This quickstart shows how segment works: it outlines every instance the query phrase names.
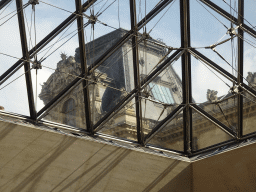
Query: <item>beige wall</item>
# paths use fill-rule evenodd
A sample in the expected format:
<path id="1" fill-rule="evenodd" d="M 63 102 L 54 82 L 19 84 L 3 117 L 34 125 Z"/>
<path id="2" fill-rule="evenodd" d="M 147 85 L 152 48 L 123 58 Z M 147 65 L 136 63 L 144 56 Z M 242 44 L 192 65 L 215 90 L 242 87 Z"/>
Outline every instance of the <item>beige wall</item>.
<path id="1" fill-rule="evenodd" d="M 112 191 L 159 191 L 187 167 L 189 163 L 131 150 L 96 142 L 64 135 L 23 126 L 0 122 L 0 192 L 18 191 L 44 191 Z"/>
<path id="2" fill-rule="evenodd" d="M 172 159 L 155 155 L 123 148 L 90 140 L 64 135 L 59 133 L 42 130 L 32 127 L 18 125 L 4 122 L 0 122 L 0 192 L 18 191 L 95 191 L 158 191 L 185 192 L 194 191 L 198 192 L 219 191 L 256 191 L 256 144 L 253 144 L 191 163 Z"/>

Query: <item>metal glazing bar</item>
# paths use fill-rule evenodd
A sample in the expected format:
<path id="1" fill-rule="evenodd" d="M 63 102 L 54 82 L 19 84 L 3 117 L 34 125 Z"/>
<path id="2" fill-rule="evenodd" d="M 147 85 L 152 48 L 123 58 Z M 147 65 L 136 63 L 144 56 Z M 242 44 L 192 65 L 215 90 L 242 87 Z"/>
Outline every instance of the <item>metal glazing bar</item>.
<path id="1" fill-rule="evenodd" d="M 215 4 L 209 0 L 199 0 L 203 3 L 221 15 L 233 23 L 233 24 L 238 25 L 238 20 L 235 18 L 230 14 Z M 242 29 L 251 35 L 255 38 L 256 38 L 256 31 L 247 25 L 243 23 L 241 26 L 241 30 Z"/>
<path id="2" fill-rule="evenodd" d="M 237 81 L 237 78 L 228 72 L 217 64 L 202 54 L 198 51 L 194 49 L 190 49 L 189 51 L 196 59 L 200 59 L 201 60 L 209 66 L 216 71 L 221 74 L 228 79 L 233 82 L 234 81 L 238 82 Z"/>
<path id="3" fill-rule="evenodd" d="M 217 12 L 219 14 L 226 18 L 228 20 L 234 23 L 235 24 L 237 24 L 237 19 L 235 18 L 230 14 L 223 9 L 218 6 L 209 0 L 199 0 L 210 8 Z"/>
<path id="4" fill-rule="evenodd" d="M 238 35 L 243 38 L 238 38 L 238 78 L 237 76 L 238 84 L 244 83 L 243 82 L 243 54 L 244 50 L 243 37 L 244 36 L 243 31 L 242 29 L 238 28 Z M 239 140 L 242 137 L 243 133 L 243 96 L 240 94 L 238 94 L 238 121 L 237 136 Z M 238 25 L 243 24 L 244 20 L 244 0 L 239 0 L 238 3 Z M 242 90 L 242 88 L 239 86 L 238 88 L 240 93 Z"/>
<path id="5" fill-rule="evenodd" d="M 94 68 L 96 68 L 99 66 L 108 58 L 119 48 L 126 42 L 127 42 L 132 35 L 131 32 L 127 32 L 124 37 L 120 40 L 113 46 L 109 49 L 98 59 L 92 64 L 88 67 L 88 74 L 90 75 Z M 68 86 L 55 97 L 46 105 L 38 112 L 38 114 L 42 114 L 46 109 L 53 105 L 55 105 L 55 101 L 56 103 L 62 95 L 65 94 L 66 91 L 70 90 L 71 86 L 75 84 L 81 77 L 82 79 L 84 75 L 82 73 L 78 78 L 74 79 Z M 149 17 L 151 20 L 155 14 L 156 13 L 157 13 L 169 4 L 173 0 L 166 1 L 168 0 L 165 0 L 148 13 L 146 17 Z M 145 22 L 140 25 L 141 27 L 147 22 Z M 154 15 L 150 17 L 148 15 Z M 178 51 L 177 54 L 181 51 Z M 148 20 L 147 21 L 148 23 Z"/>
<path id="6" fill-rule="evenodd" d="M 235 138 L 236 138 L 236 133 L 228 127 L 216 119 L 212 116 L 196 105 L 195 104 L 191 104 L 190 107 L 192 108 L 200 114 L 206 118 L 217 126 L 232 137 Z"/>
<path id="7" fill-rule="evenodd" d="M 232 140 L 225 141 L 214 145 L 212 145 L 208 147 L 194 151 L 192 155 L 188 157 L 191 157 L 205 153 L 210 153 L 208 152 L 213 151 L 221 148 L 222 147 L 226 147 L 233 144 L 237 144 L 237 140 L 236 139 L 232 139 Z"/>
<path id="8" fill-rule="evenodd" d="M 192 150 L 192 109 L 188 107 L 190 106 L 188 104 L 193 102 L 192 101 L 191 79 L 191 57 L 190 53 L 186 50 L 184 54 L 182 56 L 182 82 L 183 100 L 183 104 L 186 104 L 186 108 L 185 106 L 183 113 L 184 135 L 184 152 L 187 154 L 191 154 Z M 190 47 L 190 13 L 189 0 L 180 0 L 180 17 L 181 39 L 181 48 L 186 48 Z"/>
<path id="9" fill-rule="evenodd" d="M 151 132 L 146 135 L 145 140 L 145 144 L 146 144 L 160 131 L 169 123 L 184 109 L 184 106 L 182 105 L 180 105 L 175 109 L 164 119 L 155 127 L 153 128 Z"/>
<path id="10" fill-rule="evenodd" d="M 136 86 L 132 91 L 125 96 L 119 103 L 102 118 L 94 125 L 94 129 L 95 131 L 99 131 L 102 127 L 102 126 L 110 116 L 113 116 L 113 114 L 118 112 L 124 106 L 126 102 L 131 100 L 134 96 L 134 95 L 137 91 L 138 90 Z M 169 57 L 145 79 L 146 80 L 141 81 L 141 88 L 145 88 L 143 87 L 146 86 L 157 77 L 157 75 L 161 73 L 165 68 L 169 66 L 170 63 L 177 59 L 180 55 L 180 50 L 178 50 Z"/>
<path id="11" fill-rule="evenodd" d="M 140 83 L 139 63 L 138 52 L 138 39 L 137 35 L 138 35 L 136 11 L 136 4 L 135 0 L 130 0 L 130 14 L 131 26 L 131 30 L 133 30 L 135 36 L 132 37 L 132 47 L 133 61 L 134 81 L 134 87 L 138 88 L 137 93 L 135 96 L 135 100 L 136 118 L 137 135 L 138 143 L 140 143 L 142 145 L 144 145 L 143 133 L 142 128 L 142 111 L 141 107 L 140 90 L 141 90 Z"/>
<path id="12" fill-rule="evenodd" d="M 26 33 L 24 18 L 22 6 L 23 6 L 22 0 L 16 0 L 16 6 L 18 11 L 19 9 L 17 16 L 18 14 L 18 19 L 20 34 L 21 44 L 23 57 L 27 60 L 29 60 L 29 56 L 27 44 Z M 33 91 L 31 75 L 30 70 L 30 64 L 29 62 L 25 62 L 24 66 L 26 83 L 27 89 L 28 101 L 29 105 L 30 115 L 31 119 L 36 120 L 37 114 L 36 116 L 36 111 L 35 107 Z"/>
<path id="13" fill-rule="evenodd" d="M 121 39 L 110 48 L 101 56 L 91 65 L 88 67 L 88 71 L 90 75 L 94 69 L 95 70 L 97 68 L 109 57 L 125 43 L 134 35 L 134 29 L 133 29 L 129 31 L 121 38 Z M 152 19 L 162 10 L 169 4 L 174 0 L 165 0 L 160 3 L 143 18 L 137 25 L 137 29 L 138 31 L 147 23 Z"/>
<path id="14" fill-rule="evenodd" d="M 72 14 L 58 26 L 50 33 L 43 39 L 34 47 L 29 51 L 30 58 L 31 58 L 44 47 L 53 39 L 67 27 L 77 18 L 77 15 L 75 11 L 73 14 Z M 21 65 L 25 64 L 24 63 L 25 58 L 23 57 L 19 60 L 11 67 L 4 73 L 0 76 L 0 81 L 2 84 L 2 80 L 6 80 L 6 77 L 14 70 Z M 92 4 L 93 3 L 97 1 L 98 0 L 87 0 L 83 5 L 83 11 L 86 11 Z"/>
<path id="15" fill-rule="evenodd" d="M 8 4 L 11 0 L 2 0 L 0 3 L 0 10 Z"/>
<path id="16" fill-rule="evenodd" d="M 82 74 L 84 74 L 84 76 L 85 78 L 88 74 L 86 60 L 86 56 L 85 43 L 83 25 L 83 17 L 81 16 L 80 15 L 77 19 L 78 34 L 79 42 L 80 58 Z M 93 133 L 91 118 L 90 102 L 89 91 L 89 84 L 88 80 L 83 80 L 83 85 L 84 89 L 83 90 L 85 113 L 86 123 L 87 131 L 91 133 Z M 83 10 L 82 9 L 81 0 L 76 0 L 76 9 L 78 14 L 81 15 L 82 15 Z"/>

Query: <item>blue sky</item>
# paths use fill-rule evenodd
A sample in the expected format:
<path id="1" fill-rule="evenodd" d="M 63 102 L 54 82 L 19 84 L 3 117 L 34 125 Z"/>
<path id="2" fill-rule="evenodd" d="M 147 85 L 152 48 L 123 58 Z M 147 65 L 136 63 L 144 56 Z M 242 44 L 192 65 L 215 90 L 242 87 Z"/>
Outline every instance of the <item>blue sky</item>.
<path id="1" fill-rule="evenodd" d="M 190 11 L 191 15 L 191 47 L 205 47 L 213 44 L 220 40 L 226 33 L 227 29 L 208 12 L 195 0 L 190 0 L 191 7 Z M 147 32 L 154 28 L 150 34 L 153 38 L 162 40 L 166 45 L 178 48 L 180 45 L 180 39 L 179 0 L 176 0 L 168 6 L 156 17 L 147 24 Z M 61 22 L 71 14 L 44 3 L 48 3 L 72 12 L 75 10 L 75 0 L 57 0 L 53 1 L 45 0 L 36 5 L 36 33 L 37 37 L 36 42 L 38 42 L 42 39 Z M 197 103 L 206 101 L 206 95 L 207 89 L 217 90 L 219 96 L 226 94 L 229 89 L 223 82 L 224 81 L 231 85 L 233 84 L 220 75 L 215 75 L 199 61 L 192 57 L 192 89 L 193 97 Z M 25 82 L 24 76 L 23 76 L 0 91 L 0 105 L 4 106 L 7 111 L 28 115 L 29 114 Z M 17 18 L 16 16 L 0 27 L 0 52 L 19 58 L 22 56 L 21 49 Z M 129 0 L 116 0 L 98 19 L 102 22 L 107 24 L 115 28 L 119 28 L 119 19 L 120 21 L 120 27 L 129 30 L 130 28 L 130 21 Z M 60 59 L 60 53 L 64 52 L 70 55 L 74 56 L 75 50 L 78 46 L 78 38 L 75 36 L 44 61 L 42 65 L 55 69 L 57 63 Z M 245 50 L 244 54 L 245 60 L 245 65 L 244 76 L 246 77 L 248 71 L 256 72 L 255 64 L 256 58 L 255 49 L 246 43 L 244 44 Z M 54 71 L 43 67 L 43 69 L 38 71 L 37 86 L 36 81 L 35 71 L 32 71 L 33 85 L 39 95 L 41 86 Z M 145 10 L 145 0 L 137 1 L 137 16 L 139 20 L 155 6 L 158 0 L 147 0 Z M 231 73 L 236 74 L 234 70 L 229 66 L 215 53 L 209 49 L 197 49 L 202 53 Z M 253 26 L 256 25 L 255 17 L 256 15 L 256 2 L 252 0 L 245 1 L 245 17 Z M 229 63 L 232 63 L 232 52 L 230 41 L 220 46 L 216 47 L 217 51 L 226 58 Z M 0 55 L 0 71 L 3 72 L 13 65 L 18 60 L 4 55 Z M 114 30 L 114 29 L 97 23 L 95 26 L 94 35 L 95 39 Z M 94 7 L 94 12 L 97 13 L 100 9 L 103 10 L 115 0 L 99 0 Z M 16 9 L 15 1 L 0 15 L 0 19 Z M 26 27 L 31 26 L 31 13 L 32 7 L 28 6 L 25 10 L 27 20 Z M 213 11 L 206 7 L 212 13 L 226 26 L 230 28 L 230 22 L 223 18 Z M 0 89 L 6 84 L 24 73 L 24 69 L 22 68 L 9 80 L 0 87 Z M 214 2 L 228 12 L 230 12 L 230 7 L 220 0 Z M 85 30 L 87 42 L 92 40 L 91 28 L 89 25 Z M 179 59 L 174 65 L 176 72 L 181 76 L 181 65 Z M 64 36 L 76 30 L 76 22 L 65 32 Z M 46 55 L 50 53 L 69 38 L 67 37 L 53 47 Z M 39 110 L 44 106 L 41 100 L 37 98 L 37 109 Z M 33 28 L 31 34 L 33 47 L 35 43 Z M 255 41 L 249 35 L 245 34 L 245 38 Z M 9 17 L 0 20 L 0 25 Z M 44 51 L 37 56 L 40 58 L 44 55 Z M 233 8 L 236 1 L 231 0 Z M 238 38 L 234 38 L 234 44 L 235 46 Z M 27 36 L 29 41 L 29 31 L 27 28 Z M 56 41 L 61 34 L 48 45 Z M 85 13 L 90 16 L 90 9 Z M 223 39 L 230 37 L 227 34 Z M 230 0 L 225 1 L 230 4 Z M 157 21 L 158 24 L 153 28 Z M 235 60 L 233 64 L 235 68 Z M 84 19 L 85 23 L 88 20 Z M 162 19 L 158 21 L 164 15 Z"/>

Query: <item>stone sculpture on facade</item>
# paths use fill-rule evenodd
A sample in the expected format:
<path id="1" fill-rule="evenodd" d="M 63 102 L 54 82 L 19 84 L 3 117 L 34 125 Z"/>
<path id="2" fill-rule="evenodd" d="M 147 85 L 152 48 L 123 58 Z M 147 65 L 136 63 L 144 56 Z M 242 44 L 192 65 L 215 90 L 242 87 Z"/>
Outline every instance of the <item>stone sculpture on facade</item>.
<path id="1" fill-rule="evenodd" d="M 218 92 L 217 91 L 208 89 L 207 92 L 207 100 L 210 102 L 217 102 L 218 100 L 217 94 Z"/>

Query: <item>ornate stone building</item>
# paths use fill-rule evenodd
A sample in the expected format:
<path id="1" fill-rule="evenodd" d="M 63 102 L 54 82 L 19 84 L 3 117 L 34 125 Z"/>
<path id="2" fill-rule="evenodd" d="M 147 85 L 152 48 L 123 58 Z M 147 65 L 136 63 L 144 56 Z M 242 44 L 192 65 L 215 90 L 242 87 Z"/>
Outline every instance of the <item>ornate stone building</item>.
<path id="1" fill-rule="evenodd" d="M 133 71 L 132 46 L 129 41 L 110 57 L 97 69 L 89 81 L 92 83 L 89 85 L 93 123 L 96 123 L 100 118 L 114 107 L 127 92 L 131 91 L 134 87 Z M 181 81 L 171 64 L 167 69 L 146 88 L 146 94 L 150 97 L 142 98 L 142 111 L 143 115 L 142 126 L 145 135 L 175 108 L 175 105 L 182 103 L 182 94 Z M 77 76 L 81 74 L 79 48 L 76 48 L 74 57 L 61 54 L 61 59 L 57 64 L 56 70 L 43 85 L 39 97 L 46 104 Z M 81 128 L 85 128 L 85 117 L 83 105 L 83 86 L 80 84 L 50 111 L 45 119 Z M 206 95 L 208 101 L 198 106 L 235 131 L 237 127 L 237 96 L 230 93 L 224 97 L 217 97 L 217 92 L 209 89 Z M 231 139 L 231 137 L 211 122 L 197 113 L 193 111 L 193 136 L 194 138 L 193 149 L 199 149 Z M 133 100 L 127 105 L 105 124 L 101 132 L 111 135 L 133 140 L 137 140 L 136 131 L 136 122 L 134 104 Z M 183 151 L 183 114 L 181 112 L 156 135 L 149 143 L 155 145 L 180 151 Z M 139 48 L 140 73 L 142 79 L 148 74 L 167 52 L 167 50 L 162 42 L 152 39 L 146 43 L 140 43 Z M 126 33 L 122 30 L 116 30 L 95 40 L 94 42 L 86 44 L 87 56 L 87 64 L 90 65 Z M 254 116 L 255 104 L 247 99 L 244 104 L 244 113 L 247 133 L 250 133 L 252 125 L 256 123 Z M 249 73 L 247 80 L 255 86 L 256 74 Z M 248 94 L 244 93 L 249 98 L 251 98 Z"/>

